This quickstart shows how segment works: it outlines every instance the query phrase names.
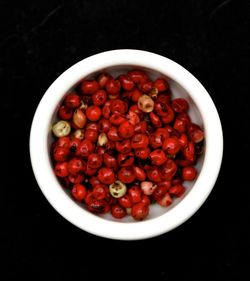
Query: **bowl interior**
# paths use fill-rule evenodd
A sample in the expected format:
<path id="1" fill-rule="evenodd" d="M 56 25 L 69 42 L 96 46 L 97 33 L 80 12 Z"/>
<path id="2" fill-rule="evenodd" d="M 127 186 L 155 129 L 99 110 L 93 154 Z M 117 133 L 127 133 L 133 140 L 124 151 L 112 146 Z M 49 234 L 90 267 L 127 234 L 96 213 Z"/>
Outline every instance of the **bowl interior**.
<path id="1" fill-rule="evenodd" d="M 62 101 L 69 91 L 73 89 L 81 80 L 86 79 L 90 79 L 94 78 L 99 74 L 103 72 L 109 72 L 113 77 L 117 77 L 118 75 L 123 74 L 133 69 L 140 69 L 146 72 L 152 80 L 153 80 L 159 77 L 164 77 L 169 82 L 172 94 L 172 98 L 182 97 L 186 99 L 189 103 L 190 108 L 188 113 L 191 118 L 191 120 L 199 125 L 204 129 L 203 122 L 201 115 L 198 108 L 194 101 L 186 90 L 178 83 L 172 79 L 155 70 L 143 67 L 136 65 L 123 65 L 119 66 L 114 66 L 105 68 L 93 73 L 91 73 L 87 76 L 85 76 L 69 89 L 65 89 L 65 94 L 60 101 Z M 175 198 L 172 204 L 168 207 L 162 207 L 157 204 L 152 204 L 150 207 L 150 215 L 144 220 L 150 220 L 158 217 L 164 214 L 181 202 L 194 186 L 197 179 L 195 181 L 189 182 L 184 182 L 184 185 L 187 189 L 185 194 L 180 198 Z M 110 213 L 103 215 L 97 215 L 106 220 L 124 222 L 137 223 L 130 215 L 118 220 L 112 217 Z M 85 207 L 84 204 L 80 204 L 74 201 L 71 196 L 69 190 L 63 188 L 57 179 L 58 185 L 53 188 L 59 188 L 64 190 L 66 196 L 70 197 L 72 201 L 73 201 L 81 207 L 83 212 L 88 212 Z M 197 162 L 196 166 L 198 173 L 198 178 L 203 165 L 206 148 L 204 148 L 204 152 L 199 158 Z M 59 107 L 60 103 L 59 103 L 51 117 L 51 124 L 55 123 L 58 119 L 56 113 Z M 55 140 L 50 131 L 48 137 L 48 154 L 50 154 L 50 148 L 53 141 Z M 50 161 L 51 169 L 53 169 L 52 161 Z"/>

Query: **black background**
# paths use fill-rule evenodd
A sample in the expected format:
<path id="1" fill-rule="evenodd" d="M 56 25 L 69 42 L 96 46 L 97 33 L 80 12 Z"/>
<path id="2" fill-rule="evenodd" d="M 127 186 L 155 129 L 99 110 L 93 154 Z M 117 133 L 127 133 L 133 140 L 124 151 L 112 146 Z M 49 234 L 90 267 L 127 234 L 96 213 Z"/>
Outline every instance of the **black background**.
<path id="1" fill-rule="evenodd" d="M 249 280 L 250 237 L 249 228 L 249 143 L 249 70 L 250 60 L 249 55 L 250 1 L 217 0 L 203 1 L 198 0 L 134 1 L 89 0 L 77 1 L 4 1 L 0 0 L 0 61 L 2 130 L 1 135 L 3 140 L 2 151 L 7 160 L 3 159 L 2 180 L 2 217 L 7 226 L 2 227 L 1 251 L 3 256 L 1 273 L 1 280 L 15 280 L 29 277 L 33 280 L 72 280 L 78 278 L 85 280 L 101 278 L 116 280 L 123 278 L 127 280 Z M 34 178 L 29 159 L 29 132 L 33 115 L 40 99 L 51 83 L 67 68 L 83 58 L 99 52 L 119 48 L 135 48 L 151 51 L 170 58 L 181 64 L 197 77 L 209 92 L 217 107 L 222 121 L 225 145 L 222 166 L 217 182 L 209 198 L 196 214 L 184 224 L 173 231 L 152 239 L 130 242 L 109 240 L 86 233 L 67 222 L 51 206 L 42 194 Z"/>

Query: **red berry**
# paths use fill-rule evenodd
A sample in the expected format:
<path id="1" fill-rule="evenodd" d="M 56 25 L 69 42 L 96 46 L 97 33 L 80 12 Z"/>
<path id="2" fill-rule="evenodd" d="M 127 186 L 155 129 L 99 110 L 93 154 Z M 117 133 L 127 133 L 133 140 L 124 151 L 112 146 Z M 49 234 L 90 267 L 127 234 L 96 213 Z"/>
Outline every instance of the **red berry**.
<path id="1" fill-rule="evenodd" d="M 112 206 L 111 211 L 112 216 L 116 218 L 120 219 L 126 216 L 126 210 L 121 206 L 117 204 L 116 204 Z"/>
<path id="2" fill-rule="evenodd" d="M 107 94 L 105 90 L 97 90 L 96 92 L 92 94 L 92 98 L 93 102 L 94 105 L 99 106 L 104 105 L 107 99 Z"/>
<path id="3" fill-rule="evenodd" d="M 186 99 L 181 98 L 177 98 L 173 100 L 172 103 L 172 107 L 175 112 L 179 113 L 186 112 L 188 110 L 189 106 L 188 101 L 187 103 Z"/>
<path id="4" fill-rule="evenodd" d="M 121 138 L 131 138 L 134 134 L 134 126 L 132 125 L 127 121 L 124 122 L 120 125 L 118 129 L 118 133 Z"/>
<path id="5" fill-rule="evenodd" d="M 97 175 L 98 180 L 103 183 L 108 185 L 113 183 L 115 181 L 115 177 L 114 173 L 112 169 L 107 167 L 102 167 L 104 168 L 100 168 Z"/>
<path id="6" fill-rule="evenodd" d="M 153 151 L 152 151 L 149 156 L 150 156 L 151 162 L 154 166 L 155 165 L 159 166 L 166 162 L 167 158 L 165 154 L 162 150 L 158 149 Z"/>
<path id="7" fill-rule="evenodd" d="M 95 80 L 89 81 L 91 80 L 84 80 L 81 84 L 80 88 L 83 94 L 86 95 L 91 95 L 98 90 L 99 86 L 99 85 Z"/>
<path id="8" fill-rule="evenodd" d="M 119 198 L 118 197 L 118 201 L 121 206 L 125 208 L 131 208 L 132 206 L 132 202 L 130 196 L 127 194 L 125 194 L 125 195 Z"/>
<path id="9" fill-rule="evenodd" d="M 56 176 L 60 177 L 64 177 L 68 176 L 69 173 L 68 168 L 68 163 L 66 162 L 60 162 L 56 163 L 54 170 L 56 175 Z"/>
<path id="10" fill-rule="evenodd" d="M 102 156 L 98 154 L 94 153 L 92 154 L 90 154 L 88 158 L 87 164 L 91 169 L 95 169 L 99 168 L 102 164 Z"/>
<path id="11" fill-rule="evenodd" d="M 82 201 L 86 196 L 87 194 L 86 187 L 84 185 L 80 184 L 74 184 L 72 189 L 71 192 L 72 196 L 78 201 Z"/>
<path id="12" fill-rule="evenodd" d="M 112 95 L 116 95 L 120 92 L 121 84 L 119 80 L 110 79 L 106 82 L 105 87 L 108 93 Z"/>
<path id="13" fill-rule="evenodd" d="M 69 108 L 73 109 L 79 107 L 80 105 L 81 100 L 79 96 L 77 95 L 78 94 L 72 93 L 67 96 L 66 97 L 64 101 L 66 106 Z"/>
<path id="14" fill-rule="evenodd" d="M 132 183 L 135 179 L 135 173 L 133 169 L 134 168 L 128 167 L 123 167 L 119 170 L 118 175 L 118 179 L 122 182 L 126 184 L 128 183 Z"/>
<path id="15" fill-rule="evenodd" d="M 141 203 L 138 203 L 132 206 L 131 213 L 132 217 L 136 220 L 142 220 L 146 218 L 148 216 L 149 212 L 149 206 L 144 204 L 144 203 L 139 202 Z"/>
<path id="16" fill-rule="evenodd" d="M 55 148 L 53 152 L 53 157 L 55 161 L 66 161 L 68 158 L 70 154 L 69 148 L 65 147 L 62 147 L 59 146 L 55 147 Z"/>
<path id="17" fill-rule="evenodd" d="M 129 91 L 133 89 L 135 85 L 131 78 L 129 76 L 125 75 L 120 75 L 118 78 L 121 84 L 121 86 L 125 91 Z"/>
<path id="18" fill-rule="evenodd" d="M 73 110 L 70 108 L 64 105 L 63 105 L 59 108 L 58 113 L 58 115 L 60 119 L 67 120 L 69 120 L 73 115 Z"/>
<path id="19" fill-rule="evenodd" d="M 192 166 L 186 166 L 188 167 L 184 167 L 182 171 L 182 179 L 185 181 L 191 181 L 195 179 L 197 175 L 197 173 L 196 169 Z"/>
<path id="20" fill-rule="evenodd" d="M 142 191 L 140 187 L 136 185 L 135 185 L 131 187 L 128 191 L 129 196 L 132 203 L 134 204 L 140 202 L 142 198 L 141 197 L 142 195 Z"/>
<path id="21" fill-rule="evenodd" d="M 185 188 L 183 185 L 179 184 L 177 185 L 172 186 L 169 190 L 169 194 L 174 195 L 176 197 L 180 197 L 184 194 L 186 189 Z"/>
<path id="22" fill-rule="evenodd" d="M 137 149 L 146 148 L 148 146 L 149 142 L 149 140 L 146 134 L 137 134 L 133 136 L 131 142 L 131 146 L 133 149 Z"/>
<path id="23" fill-rule="evenodd" d="M 100 107 L 94 105 L 89 107 L 86 110 L 86 116 L 88 119 L 88 120 L 92 121 L 96 121 L 100 119 L 102 112 L 100 108 Z"/>
<path id="24" fill-rule="evenodd" d="M 70 174 L 75 175 L 80 174 L 78 173 L 83 173 L 86 169 L 86 164 L 82 159 L 78 158 L 72 158 L 68 163 L 68 170 Z"/>
<path id="25" fill-rule="evenodd" d="M 100 200 L 105 198 L 108 192 L 108 187 L 106 185 L 100 184 L 98 184 L 94 186 L 93 191 L 93 195 L 96 199 Z"/>

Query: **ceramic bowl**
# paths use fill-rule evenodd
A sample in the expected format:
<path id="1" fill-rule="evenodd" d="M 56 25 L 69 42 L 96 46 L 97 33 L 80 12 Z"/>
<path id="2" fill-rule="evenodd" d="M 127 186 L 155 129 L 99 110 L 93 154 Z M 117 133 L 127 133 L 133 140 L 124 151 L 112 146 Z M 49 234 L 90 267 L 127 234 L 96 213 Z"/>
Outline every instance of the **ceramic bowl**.
<path id="1" fill-rule="evenodd" d="M 139 50 L 124 49 L 109 51 L 97 54 L 84 59 L 68 69 L 55 80 L 45 93 L 38 106 L 33 119 L 30 135 L 30 154 L 32 166 L 36 179 L 41 190 L 52 206 L 67 220 L 83 230 L 102 237 L 124 240 L 133 240 L 149 238 L 165 233 L 179 226 L 192 216 L 202 205 L 210 193 L 216 181 L 220 169 L 223 151 L 223 137 L 220 119 L 214 103 L 206 90 L 198 80 L 187 70 L 175 62 L 165 57 L 149 52 Z M 187 190 L 184 196 L 175 200 L 173 204 L 167 208 L 153 203 L 150 207 L 150 214 L 145 220 L 137 222 L 130 216 L 120 220 L 114 219 L 110 214 L 102 215 L 94 215 L 75 202 L 60 184 L 54 173 L 50 156 L 50 147 L 53 140 L 51 134 L 51 126 L 56 120 L 56 112 L 60 103 L 68 92 L 84 78 L 93 78 L 99 73 L 104 71 L 116 76 L 134 68 L 143 70 L 153 79 L 160 76 L 166 78 L 170 84 L 173 97 L 182 97 L 188 100 L 190 106 L 189 113 L 192 120 L 203 128 L 205 133 L 205 147 L 203 156 L 199 158 L 197 165 L 198 177 L 194 182 L 185 183 Z"/>

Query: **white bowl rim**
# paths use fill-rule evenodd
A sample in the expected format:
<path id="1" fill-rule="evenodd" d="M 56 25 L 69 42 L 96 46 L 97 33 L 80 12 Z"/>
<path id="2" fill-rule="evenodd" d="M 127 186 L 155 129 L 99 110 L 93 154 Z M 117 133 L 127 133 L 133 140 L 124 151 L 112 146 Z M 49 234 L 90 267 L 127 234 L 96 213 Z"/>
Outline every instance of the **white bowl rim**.
<path id="1" fill-rule="evenodd" d="M 175 228 L 180 225 L 188 219 L 197 211 L 207 198 L 211 191 L 217 179 L 221 164 L 223 151 L 223 137 L 220 119 L 216 108 L 209 94 L 199 81 L 187 70 L 174 61 L 160 55 L 146 51 L 131 49 L 120 49 L 103 52 L 93 55 L 80 61 L 69 68 L 56 79 L 47 90 L 43 96 L 37 108 L 32 122 L 30 134 L 30 155 L 33 171 L 39 186 L 45 196 L 52 206 L 66 219 L 78 227 L 90 233 L 107 238 L 123 240 L 135 240 L 149 238 L 163 234 Z M 67 196 L 54 176 L 52 169 L 47 169 L 50 165 L 50 161 L 48 153 L 47 140 L 48 135 L 51 125 L 51 114 L 55 109 L 65 92 L 83 78 L 94 72 L 116 65 L 132 65 L 139 66 L 155 70 L 165 75 L 174 80 L 187 90 L 199 109 L 204 123 L 205 136 L 206 140 L 206 153 L 204 159 L 203 167 L 195 184 L 186 197 L 178 204 L 163 215 L 156 218 L 134 223 L 125 223 L 105 220 L 83 209 Z M 201 188 L 197 190 L 196 186 Z"/>

